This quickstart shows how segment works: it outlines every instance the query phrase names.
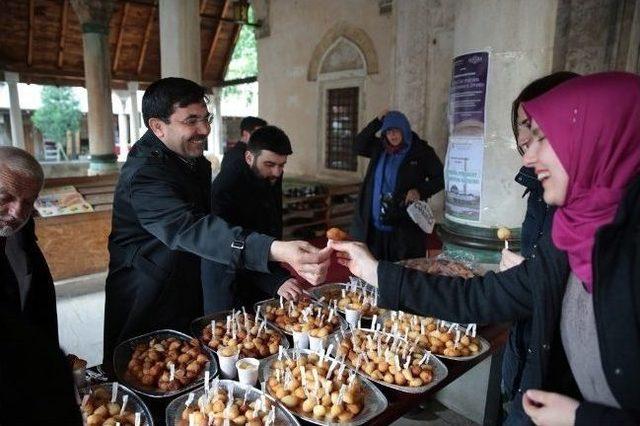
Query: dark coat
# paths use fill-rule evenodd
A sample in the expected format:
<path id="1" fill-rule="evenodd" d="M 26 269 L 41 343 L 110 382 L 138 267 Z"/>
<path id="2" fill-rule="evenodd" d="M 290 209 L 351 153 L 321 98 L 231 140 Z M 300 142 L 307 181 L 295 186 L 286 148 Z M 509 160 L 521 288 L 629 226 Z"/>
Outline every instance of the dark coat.
<path id="1" fill-rule="evenodd" d="M 411 189 L 418 189 L 422 200 L 426 200 L 444 188 L 443 165 L 435 152 L 426 141 L 420 139 L 416 134 L 412 133 L 413 139 L 412 144 L 399 169 L 394 193 L 393 202 L 395 209 L 394 219 L 396 230 L 394 231 L 398 249 L 397 258 L 402 259 L 414 257 L 424 257 L 426 250 L 426 237 L 424 233 L 408 216 L 404 203 L 407 192 Z M 365 127 L 355 138 L 355 150 L 358 155 L 370 158 L 367 170 L 359 195 L 356 209 L 350 232 L 354 239 L 365 242 L 370 241 L 370 233 L 375 231 L 372 224 L 372 203 L 375 169 L 384 148 L 382 139 L 376 136 L 376 132 L 381 128 L 383 122 L 376 118 Z"/>
<path id="2" fill-rule="evenodd" d="M 223 220 L 210 214 L 210 186 L 211 176 L 210 163 L 201 156 L 192 165 L 175 154 L 148 130 L 133 147 L 122 169 L 115 191 L 112 230 L 109 240 L 110 265 L 106 284 L 104 358 L 106 366 L 111 365 L 112 351 L 118 343 L 128 338 L 162 328 L 170 328 L 187 331 L 191 321 L 202 313 L 202 291 L 200 269 L 200 258 L 225 262 L 233 255 L 231 245 L 242 231 L 239 227 L 232 228 Z M 241 260 L 243 266 L 251 270 L 268 271 L 268 255 L 273 238 L 253 233 L 247 237 Z"/>
<path id="3" fill-rule="evenodd" d="M 282 218 L 282 178 L 274 185 L 256 177 L 245 161 L 246 144 L 239 142 L 226 153 L 219 173 L 212 184 L 212 213 L 226 220 L 229 224 L 262 233 L 278 239 L 282 238 L 283 225 Z M 290 278 L 290 273 L 275 262 L 269 262 L 270 274 L 248 271 L 236 270 L 233 278 L 228 277 L 228 265 L 210 261 L 202 261 L 202 276 L 205 314 L 245 306 L 250 307 L 257 301 L 275 296 L 280 286 Z"/>
<path id="4" fill-rule="evenodd" d="M 84 424 L 75 398 L 74 385 L 69 363 L 57 344 L 47 343 L 48 335 L 39 327 L 26 321 L 11 308 L 4 300 L 0 300 L 0 330 L 2 330 L 2 350 L 0 350 L 0 425 L 51 425 L 80 426 Z"/>
<path id="5" fill-rule="evenodd" d="M 532 331 L 529 357 L 538 368 L 525 370 L 528 376 L 522 378 L 530 387 L 572 395 L 569 382 L 559 383 L 568 370 L 558 330 L 563 297 L 570 270 L 566 254 L 553 246 L 550 235 L 542 237 L 535 257 L 502 273 L 489 272 L 483 277 L 468 279 L 434 276 L 407 269 L 388 262 L 379 262 L 379 306 L 434 316 L 455 322 L 500 322 L 528 318 L 532 319 Z M 593 268 L 593 303 L 603 370 L 611 391 L 623 409 L 617 409 L 583 401 L 576 412 L 576 424 L 637 424 L 640 420 L 640 390 L 637 385 L 640 372 L 640 286 L 640 177 L 630 185 L 613 222 L 600 228 L 596 234 Z"/>
<path id="6" fill-rule="evenodd" d="M 532 168 L 522 167 L 514 179 L 526 188 L 523 197 L 527 196 L 527 208 L 521 231 L 521 254 L 526 258 L 533 257 L 541 236 L 550 233 L 554 208 L 546 204 L 543 199 L 543 189 Z M 531 334 L 531 319 L 523 319 L 514 322 L 511 328 L 508 342 L 505 348 L 503 359 L 503 384 L 509 399 L 520 397 L 522 387 L 531 388 L 527 383 L 521 383 L 525 368 L 539 368 L 533 364 L 531 360 L 527 361 L 527 350 L 530 344 Z"/>
<path id="7" fill-rule="evenodd" d="M 5 250 L 7 264 L 0 267 L 0 271 L 7 267 L 12 269 L 13 275 L 12 279 L 3 278 L 0 283 L 0 293 L 4 294 L 18 292 L 17 282 L 11 282 L 14 278 L 20 281 L 24 280 L 30 283 L 23 310 L 19 313 L 27 325 L 37 327 L 49 339 L 54 347 L 59 347 L 57 320 L 56 299 L 54 286 L 51 274 L 45 259 L 37 243 L 34 220 L 30 219 L 19 232 L 12 236 L 7 238 Z M 16 302 L 19 303 L 19 293 L 16 293 Z M 21 310 L 20 306 L 14 304 L 14 309 Z M 0 262 L 3 261 L 4 256 L 0 256 Z"/>

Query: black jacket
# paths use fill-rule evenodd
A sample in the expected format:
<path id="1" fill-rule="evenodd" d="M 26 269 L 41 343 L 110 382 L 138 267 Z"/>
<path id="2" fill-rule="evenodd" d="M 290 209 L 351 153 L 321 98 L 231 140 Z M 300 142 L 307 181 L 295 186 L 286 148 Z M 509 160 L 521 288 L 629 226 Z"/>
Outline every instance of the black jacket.
<path id="1" fill-rule="evenodd" d="M 531 351 L 529 355 L 538 369 L 528 371 L 527 383 L 533 388 L 571 394 L 567 383 L 558 383 L 563 371 L 568 369 L 558 331 L 563 297 L 570 270 L 566 254 L 554 248 L 549 235 L 543 237 L 534 258 L 502 273 L 489 272 L 482 278 L 464 279 L 428 275 L 386 262 L 380 262 L 378 269 L 379 284 L 379 306 L 430 315 L 456 322 L 500 322 L 531 317 L 532 322 Z M 576 424 L 637 424 L 640 420 L 640 389 L 637 385 L 640 371 L 640 295 L 640 177 L 630 185 L 613 222 L 600 228 L 596 235 L 593 267 L 594 285 L 593 298 L 595 318 L 603 368 L 609 387 L 623 409 L 617 409 L 583 401 L 576 412 Z M 564 359 L 565 363 L 555 362 Z"/>
<path id="2" fill-rule="evenodd" d="M 6 238 L 5 252 L 0 255 L 0 280 L 0 295 L 5 300 L 9 300 L 11 296 L 15 302 L 10 304 L 16 312 L 22 317 L 26 324 L 38 328 L 50 341 L 52 346 L 59 347 L 55 290 L 51 274 L 45 259 L 37 243 L 35 232 L 34 219 L 29 219 L 22 229 L 13 236 Z M 19 305 L 20 301 L 18 282 L 23 280 L 29 283 L 29 288 L 23 308 Z"/>
<path id="3" fill-rule="evenodd" d="M 522 167 L 514 179 L 526 188 L 523 197 L 528 195 L 526 215 L 521 228 L 521 254 L 526 258 L 533 257 L 541 236 L 550 233 L 553 214 L 555 208 L 546 204 L 543 199 L 543 189 L 532 168 Z M 502 378 L 504 387 L 510 399 L 521 397 L 521 388 L 527 389 L 531 387 L 527 382 L 523 383 L 521 378 L 529 376 L 523 372 L 525 368 L 537 369 L 532 360 L 526 360 L 531 337 L 531 319 L 523 319 L 515 322 L 511 328 L 503 359 L 503 374 Z"/>
<path id="4" fill-rule="evenodd" d="M 110 261 L 106 287 L 104 348 L 104 362 L 110 367 L 113 348 L 121 341 L 156 329 L 169 328 L 187 331 L 191 320 L 202 314 L 202 291 L 200 269 L 200 258 L 225 262 L 233 255 L 231 245 L 242 231 L 239 227 L 231 228 L 225 221 L 210 214 L 210 163 L 201 156 L 192 165 L 174 154 L 149 130 L 133 147 L 122 169 L 115 193 L 112 226 L 109 242 Z M 248 235 L 241 259 L 245 268 L 267 272 L 268 255 L 273 238 L 253 233 Z"/>
<path id="5" fill-rule="evenodd" d="M 435 152 L 426 141 L 420 139 L 416 134 L 412 132 L 413 138 L 412 144 L 399 169 L 394 196 L 396 236 L 399 248 L 398 259 L 424 256 L 426 248 L 426 237 L 424 233 L 408 216 L 404 203 L 407 192 L 411 189 L 417 189 L 420 193 L 421 199 L 426 200 L 444 188 L 443 165 Z M 383 151 L 383 140 L 375 135 L 382 126 L 382 121 L 376 118 L 367 125 L 355 138 L 355 150 L 358 155 L 370 158 L 366 174 L 360 191 L 356 210 L 350 232 L 354 239 L 365 242 L 369 241 L 369 234 L 373 231 L 372 218 L 372 203 L 375 169 L 378 161 Z"/>
<path id="6" fill-rule="evenodd" d="M 283 225 L 282 218 L 282 178 L 274 185 L 256 177 L 245 161 L 246 144 L 239 142 L 225 154 L 220 172 L 216 177 L 212 185 L 212 213 L 226 220 L 229 224 L 262 233 L 278 239 L 282 238 Z M 252 306 L 254 302 L 275 296 L 280 286 L 290 277 L 290 273 L 275 262 L 269 262 L 270 274 L 241 270 L 235 271 L 235 278 L 227 277 L 229 265 L 205 260 L 202 264 L 202 274 L 205 314 L 242 306 Z"/>

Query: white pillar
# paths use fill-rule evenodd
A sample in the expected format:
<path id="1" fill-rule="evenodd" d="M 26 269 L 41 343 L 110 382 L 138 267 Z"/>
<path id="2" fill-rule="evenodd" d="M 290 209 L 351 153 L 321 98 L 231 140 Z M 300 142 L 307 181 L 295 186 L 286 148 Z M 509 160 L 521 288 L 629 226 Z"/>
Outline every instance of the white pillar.
<path id="1" fill-rule="evenodd" d="M 25 149 L 24 132 L 22 114 L 20 107 L 19 98 L 17 87 L 17 83 L 19 82 L 19 74 L 17 73 L 5 71 L 5 80 L 8 84 L 10 103 L 10 119 L 12 143 L 13 146 L 18 148 Z"/>
<path id="2" fill-rule="evenodd" d="M 160 0 L 159 17 L 161 60 L 161 77 L 180 77 L 192 80 L 201 85 L 202 80 L 200 38 L 200 27 L 199 0 Z"/>
<path id="3" fill-rule="evenodd" d="M 554 45 L 558 0 L 542 0 L 534 2 L 527 0 L 461 0 L 456 2 L 455 17 L 454 56 L 477 51 L 490 50 L 484 118 L 484 138 L 479 220 L 472 222 L 451 217 L 446 218 L 444 227 L 459 245 L 465 246 L 465 238 L 481 240 L 483 246 L 497 258 L 502 244 L 495 235 L 496 228 L 502 226 L 519 229 L 524 218 L 526 204 L 522 198 L 523 187 L 513 180 L 521 165 L 521 157 L 517 154 L 511 123 L 511 102 L 528 83 L 551 72 L 554 53 Z M 456 240 L 455 235 L 464 237 Z M 535 20 L 526 18 L 536 16 Z"/>
<path id="4" fill-rule="evenodd" d="M 127 100 L 129 96 L 129 92 L 116 91 L 121 104 L 121 108 L 120 112 L 118 116 L 118 130 L 119 152 L 118 161 L 126 161 L 129 149 L 128 145 L 129 143 L 129 126 L 126 115 L 126 110 Z"/>
<path id="5" fill-rule="evenodd" d="M 221 110 L 221 88 L 214 87 L 210 96 L 210 112 L 214 115 L 211 131 L 208 138 L 209 146 L 209 151 L 220 159 L 222 158 L 224 148 L 223 145 L 222 125 L 223 125 Z"/>
<path id="6" fill-rule="evenodd" d="M 140 137 L 140 127 L 141 129 L 140 116 L 138 106 L 138 100 L 137 93 L 139 86 L 139 82 L 128 82 L 127 85 L 131 107 L 130 124 L 130 142 L 132 146 Z"/>

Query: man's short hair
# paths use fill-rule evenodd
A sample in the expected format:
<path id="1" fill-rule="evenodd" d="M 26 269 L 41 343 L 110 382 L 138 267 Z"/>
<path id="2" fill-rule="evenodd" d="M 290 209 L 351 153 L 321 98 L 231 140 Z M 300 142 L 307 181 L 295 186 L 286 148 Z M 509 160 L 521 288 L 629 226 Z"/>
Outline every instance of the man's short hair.
<path id="1" fill-rule="evenodd" d="M 0 169 L 6 168 L 21 176 L 33 178 L 38 181 L 41 185 L 44 181 L 44 173 L 42 168 L 38 161 L 30 154 L 26 151 L 15 147 L 4 146 L 0 146 Z"/>
<path id="2" fill-rule="evenodd" d="M 180 107 L 185 107 L 194 103 L 207 103 L 207 98 L 205 88 L 190 80 L 176 77 L 169 77 L 155 81 L 146 89 L 142 99 L 142 111 L 144 123 L 149 129 L 149 120 L 152 118 L 157 118 L 167 123 L 169 122 L 169 117 L 174 113 L 176 103 Z"/>
<path id="3" fill-rule="evenodd" d="M 283 130 L 275 126 L 266 125 L 268 126 L 261 127 L 253 132 L 248 142 L 247 149 L 255 155 L 258 156 L 262 150 L 268 150 L 280 155 L 292 155 L 292 150 L 290 140 Z"/>
<path id="4" fill-rule="evenodd" d="M 268 123 L 264 120 L 258 117 L 248 116 L 242 120 L 240 124 L 240 128 L 241 132 L 246 131 L 250 133 L 254 132 L 257 128 L 266 126 Z"/>

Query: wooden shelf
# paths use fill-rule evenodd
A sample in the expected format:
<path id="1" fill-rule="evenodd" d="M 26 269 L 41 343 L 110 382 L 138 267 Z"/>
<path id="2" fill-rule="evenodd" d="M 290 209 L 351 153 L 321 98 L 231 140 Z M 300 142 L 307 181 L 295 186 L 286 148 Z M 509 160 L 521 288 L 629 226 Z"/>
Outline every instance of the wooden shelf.
<path id="1" fill-rule="evenodd" d="M 324 203 L 323 207 L 314 206 L 304 210 L 295 211 L 291 211 L 283 215 L 283 221 L 290 220 L 294 218 L 309 219 L 305 222 L 289 225 L 285 225 L 283 231 L 285 237 L 289 237 L 295 232 L 308 230 L 309 235 L 314 235 L 318 233 L 317 226 L 322 225 L 328 227 L 334 224 L 344 226 L 348 226 L 352 221 L 353 215 L 356 209 L 356 205 L 355 201 L 344 201 L 338 198 L 350 195 L 355 197 L 359 193 L 360 187 L 360 183 L 323 183 L 315 181 L 308 182 L 299 182 L 300 185 L 310 185 L 319 186 L 324 189 L 324 193 L 316 195 L 304 197 L 283 197 L 283 204 L 284 206 L 296 203 Z M 322 215 L 322 220 L 318 217 Z"/>

